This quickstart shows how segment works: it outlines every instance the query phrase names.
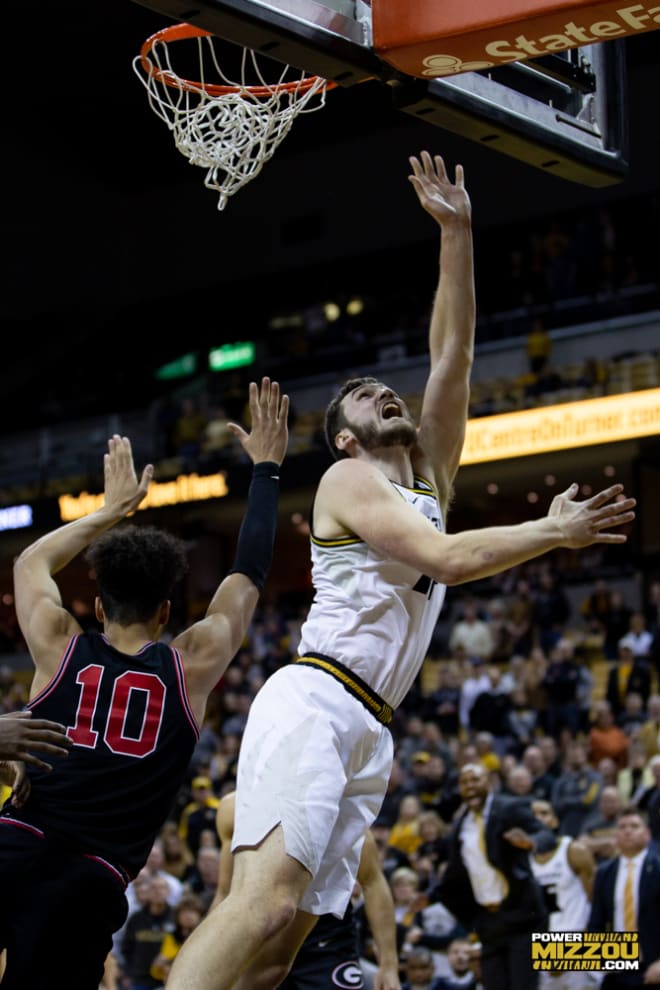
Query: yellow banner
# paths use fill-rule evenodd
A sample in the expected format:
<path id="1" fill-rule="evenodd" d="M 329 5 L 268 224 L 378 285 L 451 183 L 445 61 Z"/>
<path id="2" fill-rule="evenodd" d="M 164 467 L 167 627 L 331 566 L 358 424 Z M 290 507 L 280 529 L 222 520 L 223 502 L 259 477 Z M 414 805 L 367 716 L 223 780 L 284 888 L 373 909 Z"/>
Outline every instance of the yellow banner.
<path id="1" fill-rule="evenodd" d="M 221 473 L 201 477 L 194 473 L 190 475 L 180 475 L 174 481 L 160 483 L 152 481 L 146 497 L 138 509 L 156 508 L 188 502 L 205 500 L 224 497 L 229 493 L 225 475 Z M 58 498 L 61 521 L 69 522 L 92 513 L 103 505 L 105 495 L 82 492 L 79 496 L 63 495 Z"/>
<path id="2" fill-rule="evenodd" d="M 461 466 L 552 451 L 620 441 L 660 433 L 660 388 L 609 396 L 552 406 L 473 419 L 468 422 L 461 462 Z"/>

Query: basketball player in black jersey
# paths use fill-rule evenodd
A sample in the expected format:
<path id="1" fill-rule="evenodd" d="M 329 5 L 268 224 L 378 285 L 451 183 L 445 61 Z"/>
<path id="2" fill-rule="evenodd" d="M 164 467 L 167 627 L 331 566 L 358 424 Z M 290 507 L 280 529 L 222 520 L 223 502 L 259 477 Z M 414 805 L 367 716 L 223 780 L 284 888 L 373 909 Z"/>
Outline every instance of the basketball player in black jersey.
<path id="1" fill-rule="evenodd" d="M 234 565 L 213 596 L 204 617 L 167 644 L 158 642 L 169 620 L 171 593 L 187 567 L 184 543 L 152 526 L 118 525 L 145 499 L 153 469 L 147 465 L 138 481 L 129 439 L 113 436 L 104 459 L 105 499 L 103 507 L 42 537 L 21 553 L 14 567 L 16 615 L 36 668 L 27 706 L 35 715 L 64 724 L 72 746 L 66 759 L 53 759 L 52 773 L 29 765 L 30 795 L 21 807 L 5 806 L 0 814 L 0 946 L 8 950 L 3 990 L 45 990 L 61 983 L 68 990 L 97 990 L 114 932 L 123 924 L 127 910 L 124 885 L 139 872 L 183 782 L 199 733 L 208 697 L 243 641 L 271 561 L 277 513 L 279 466 L 286 452 L 288 397 L 280 395 L 279 386 L 266 378 L 250 385 L 249 401 L 252 423 L 250 434 L 234 423 L 232 430 L 254 465 L 246 513 L 240 530 Z M 104 633 L 84 632 L 64 606 L 54 575 L 85 548 L 98 583 L 96 614 Z"/>

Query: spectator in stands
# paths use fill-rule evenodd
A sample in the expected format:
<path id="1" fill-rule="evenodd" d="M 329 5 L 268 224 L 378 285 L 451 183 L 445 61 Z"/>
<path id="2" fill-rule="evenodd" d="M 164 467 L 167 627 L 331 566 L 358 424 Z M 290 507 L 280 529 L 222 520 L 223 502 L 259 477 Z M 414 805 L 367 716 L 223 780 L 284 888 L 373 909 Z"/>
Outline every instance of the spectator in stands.
<path id="1" fill-rule="evenodd" d="M 438 687 L 428 695 L 424 705 L 424 717 L 432 719 L 436 722 L 443 735 L 447 738 L 457 737 L 460 729 L 459 713 L 461 694 L 461 679 L 459 669 L 455 663 L 450 662 L 442 665 L 439 671 Z"/>
<path id="2" fill-rule="evenodd" d="M 547 734 L 558 738 L 562 730 L 567 730 L 574 736 L 581 728 L 581 715 L 578 700 L 578 689 L 580 682 L 580 669 L 574 658 L 574 645 L 568 638 L 562 637 L 550 651 L 548 666 L 542 684 L 548 700 L 545 715 L 545 727 Z"/>
<path id="3" fill-rule="evenodd" d="M 537 799 L 549 801 L 556 777 L 548 772 L 546 758 L 540 746 L 535 744 L 529 744 L 522 753 L 522 762 L 532 776 L 531 794 Z"/>
<path id="4" fill-rule="evenodd" d="M 487 673 L 484 661 L 479 657 L 473 657 L 469 662 L 469 673 L 464 677 L 461 689 L 459 712 L 459 718 L 461 729 L 465 735 L 469 736 L 471 731 L 470 714 L 477 696 L 491 687 L 491 681 Z"/>
<path id="5" fill-rule="evenodd" d="M 422 881 L 422 889 L 427 890 L 429 886 L 436 882 L 440 865 L 446 861 L 447 853 L 447 845 L 446 838 L 449 823 L 433 810 L 420 812 L 419 821 L 419 833 L 422 840 L 411 858 L 411 863 Z M 460 805 L 460 796 L 458 800 Z"/>
<path id="6" fill-rule="evenodd" d="M 588 734 L 588 752 L 590 761 L 594 766 L 604 757 L 609 757 L 615 761 L 620 770 L 626 763 L 628 758 L 628 751 L 630 744 L 630 738 L 616 725 L 610 704 L 605 699 L 594 704 L 591 727 Z"/>
<path id="7" fill-rule="evenodd" d="M 183 883 L 194 862 L 194 857 L 184 840 L 180 836 L 177 823 L 173 821 L 168 821 L 162 827 L 159 837 L 162 843 L 163 857 L 163 869 L 168 873 Z"/>
<path id="8" fill-rule="evenodd" d="M 599 862 L 603 861 L 616 854 L 616 843 L 615 834 L 618 817 L 624 806 L 624 802 L 617 787 L 610 785 L 602 788 L 597 807 L 583 822 L 582 830 L 579 837 L 591 852 L 595 859 Z"/>
<path id="9" fill-rule="evenodd" d="M 397 742 L 396 754 L 403 767 L 410 768 L 415 755 L 425 750 L 423 739 L 423 719 L 420 715 L 415 713 L 406 719 L 405 723 L 402 727 L 400 737 Z"/>
<path id="10" fill-rule="evenodd" d="M 436 954 L 436 962 L 443 957 L 449 945 L 453 939 L 467 936 L 466 930 L 443 904 L 438 902 L 428 904 L 425 895 L 420 898 L 420 906 L 413 916 L 412 924 L 406 930 L 401 954 L 406 954 L 412 946 L 422 946 L 428 948 Z"/>
<path id="11" fill-rule="evenodd" d="M 646 719 L 646 712 L 644 700 L 641 694 L 634 691 L 626 694 L 624 709 L 616 719 L 617 725 L 633 740 L 637 738 L 640 730 Z"/>
<path id="12" fill-rule="evenodd" d="M 174 910 L 168 903 L 168 885 L 163 879 L 155 878 L 149 882 L 145 906 L 139 909 L 129 916 L 125 928 L 121 948 L 121 957 L 123 961 L 123 971 L 129 990 L 155 990 L 162 982 L 151 975 L 151 967 L 159 952 L 165 934 L 174 932 L 176 924 Z"/>
<path id="13" fill-rule="evenodd" d="M 456 938 L 448 945 L 447 956 L 448 972 L 439 974 L 434 981 L 431 990 L 477 990 L 481 985 L 479 981 L 479 949 L 467 938 Z"/>
<path id="14" fill-rule="evenodd" d="M 646 713 L 647 717 L 640 727 L 638 734 L 638 738 L 645 748 L 648 759 L 652 757 L 660 752 L 660 694 L 654 693 L 649 697 L 646 709 Z"/>
<path id="15" fill-rule="evenodd" d="M 370 828 L 378 851 L 383 873 L 388 880 L 396 869 L 406 866 L 410 868 L 411 864 L 409 857 L 401 850 L 390 845 L 389 838 L 392 829 L 387 822 L 378 817 Z"/>
<path id="16" fill-rule="evenodd" d="M 211 828 L 215 834 L 215 818 L 219 804 L 219 799 L 214 795 L 212 782 L 209 777 L 200 775 L 194 778 L 191 785 L 192 800 L 183 810 L 179 822 L 179 834 L 187 845 L 194 858 L 199 850 L 199 838 L 202 831 Z"/>
<path id="17" fill-rule="evenodd" d="M 188 894 L 183 896 L 173 911 L 174 930 L 166 932 L 162 940 L 158 953 L 151 966 L 150 975 L 162 985 L 166 984 L 172 962 L 183 943 L 200 922 L 205 913 L 205 908 L 201 900 L 193 895 Z"/>
<path id="18" fill-rule="evenodd" d="M 489 687 L 478 694 L 471 708 L 469 717 L 470 727 L 474 733 L 489 733 L 493 736 L 495 752 L 501 756 L 508 751 L 513 739 L 510 715 L 512 708 L 511 696 L 500 688 L 502 676 L 501 669 L 494 665 L 490 665 L 487 669 L 487 674 L 489 681 Z"/>
<path id="19" fill-rule="evenodd" d="M 514 628 L 507 615 L 507 611 L 504 601 L 498 598 L 493 598 L 488 605 L 486 620 L 490 630 L 492 645 L 490 660 L 495 663 L 507 663 L 514 653 Z"/>
<path id="20" fill-rule="evenodd" d="M 547 654 L 555 646 L 561 637 L 571 615 L 571 607 L 567 596 L 554 574 L 548 570 L 543 570 L 539 577 L 539 584 L 533 597 L 533 610 L 532 617 L 538 644 Z"/>
<path id="21" fill-rule="evenodd" d="M 603 757 L 595 766 L 595 768 L 602 778 L 603 787 L 608 786 L 612 786 L 618 788 L 619 769 L 615 761 L 608 757 Z"/>
<path id="22" fill-rule="evenodd" d="M 557 780 L 563 773 L 563 758 L 556 738 L 552 736 L 542 735 L 538 740 L 538 745 L 542 752 L 546 766 L 546 772 L 553 780 Z"/>
<path id="23" fill-rule="evenodd" d="M 619 640 L 619 647 L 626 646 L 630 648 L 635 659 L 641 658 L 647 661 L 650 659 L 650 654 L 653 641 L 653 635 L 646 627 L 646 620 L 643 612 L 637 611 L 632 613 L 629 623 L 629 631 Z"/>
<path id="24" fill-rule="evenodd" d="M 177 903 L 183 892 L 183 885 L 181 881 L 165 869 L 165 859 L 162 839 L 158 836 L 153 843 L 144 867 L 141 873 L 152 879 L 164 879 L 168 886 L 168 903 L 172 906 Z"/>
<path id="25" fill-rule="evenodd" d="M 511 735 L 511 746 L 513 752 L 519 759 L 527 747 L 529 747 L 535 738 L 538 725 L 538 712 L 530 703 L 525 688 L 517 685 L 510 694 L 511 706 L 509 713 L 509 727 Z"/>
<path id="26" fill-rule="evenodd" d="M 638 807 L 646 813 L 651 834 L 651 847 L 660 854 L 660 754 L 655 754 L 649 761 L 648 765 L 654 780 L 639 797 L 637 803 Z"/>
<path id="27" fill-rule="evenodd" d="M 423 772 L 417 782 L 417 793 L 423 809 L 429 811 L 437 813 L 444 822 L 450 822 L 454 813 L 460 804 L 457 786 L 457 777 L 454 771 L 448 768 L 446 759 L 439 754 L 429 754 L 429 759 L 423 765 Z"/>
<path id="28" fill-rule="evenodd" d="M 534 617 L 534 601 L 529 582 L 524 579 L 519 579 L 516 584 L 515 592 L 508 603 L 506 613 L 512 635 L 512 653 L 517 653 L 526 656 L 530 656 L 534 643 L 533 629 Z"/>
<path id="29" fill-rule="evenodd" d="M 617 660 L 612 664 L 608 673 L 605 696 L 611 707 L 616 718 L 621 714 L 625 707 L 625 699 L 632 692 L 639 694 L 644 703 L 647 704 L 651 691 L 651 674 L 649 664 L 646 658 L 635 656 L 631 645 L 622 639 L 619 643 Z"/>
<path id="30" fill-rule="evenodd" d="M 533 778 L 529 770 L 521 763 L 516 763 L 509 771 L 506 776 L 504 787 L 504 792 L 516 797 L 524 797 L 532 799 L 533 783 Z"/>
<path id="31" fill-rule="evenodd" d="M 583 831 L 584 823 L 591 812 L 597 807 L 602 787 L 602 779 L 600 774 L 588 765 L 588 754 L 586 745 L 578 739 L 573 739 L 568 742 L 566 749 L 564 773 L 556 780 L 553 790 L 551 802 L 559 820 L 560 834 L 576 837 Z"/>
<path id="32" fill-rule="evenodd" d="M 502 768 L 502 758 L 495 748 L 495 738 L 492 733 L 485 731 L 477 732 L 474 738 L 474 748 L 477 760 L 487 771 L 491 780 L 497 780 Z"/>
<path id="33" fill-rule="evenodd" d="M 419 818 L 422 811 L 422 806 L 419 798 L 413 794 L 408 794 L 402 798 L 396 820 L 392 826 L 389 838 L 389 844 L 401 850 L 409 857 L 415 852 L 422 840 L 419 829 Z"/>
<path id="34" fill-rule="evenodd" d="M 406 780 L 406 776 L 399 759 L 395 756 L 392 766 L 385 796 L 379 814 L 379 820 L 391 829 L 397 819 L 399 812 L 400 803 L 404 796 L 412 792 Z"/>
<path id="35" fill-rule="evenodd" d="M 205 831 L 204 835 L 212 832 L 207 841 L 209 844 L 200 846 L 195 859 L 195 863 L 186 880 L 185 886 L 186 892 L 196 895 L 199 899 L 205 915 L 215 898 L 218 884 L 219 858 L 220 858 L 219 841 L 215 827 L 211 830 Z"/>
<path id="36" fill-rule="evenodd" d="M 478 657 L 485 661 L 489 659 L 492 653 L 494 644 L 490 627 L 487 621 L 480 617 L 478 605 L 475 599 L 470 598 L 464 601 L 462 609 L 462 616 L 454 625 L 449 636 L 449 647 L 453 654 L 458 646 L 462 646 L 466 654 L 471 657 Z"/>
<path id="37" fill-rule="evenodd" d="M 633 737 L 629 748 L 627 765 L 617 772 L 617 789 L 624 804 L 636 804 L 644 790 L 653 784 L 653 776 L 649 767 L 644 745 Z"/>
<path id="38" fill-rule="evenodd" d="M 405 954 L 402 968 L 403 968 L 404 979 L 401 986 L 401 990 L 431 990 L 434 979 L 434 960 L 433 953 L 428 949 L 421 947 L 411 947 Z"/>
<path id="39" fill-rule="evenodd" d="M 620 641 L 629 630 L 632 610 L 626 603 L 621 591 L 613 589 L 610 596 L 610 608 L 604 620 L 604 636 L 603 649 L 606 659 L 613 660 L 617 659 Z"/>
<path id="40" fill-rule="evenodd" d="M 412 867 L 399 867 L 391 875 L 389 880 L 394 906 L 396 923 L 404 928 L 404 940 L 408 930 L 412 927 L 416 912 L 427 904 L 427 900 L 420 890 L 420 878 Z"/>
<path id="41" fill-rule="evenodd" d="M 611 607 L 611 589 L 603 578 L 597 580 L 592 591 L 583 601 L 580 607 L 581 614 L 591 631 L 604 634 L 607 620 Z"/>

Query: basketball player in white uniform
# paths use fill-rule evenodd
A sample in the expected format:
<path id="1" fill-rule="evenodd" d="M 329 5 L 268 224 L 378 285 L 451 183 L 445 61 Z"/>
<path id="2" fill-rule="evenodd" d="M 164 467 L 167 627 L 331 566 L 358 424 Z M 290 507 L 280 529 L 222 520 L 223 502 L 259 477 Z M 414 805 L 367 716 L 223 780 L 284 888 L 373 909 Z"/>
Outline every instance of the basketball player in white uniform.
<path id="1" fill-rule="evenodd" d="M 237 779 L 232 885 L 228 897 L 205 918 L 181 949 L 171 971 L 167 990 L 271 990 L 285 977 L 298 948 L 322 913 L 343 914 L 352 892 L 364 836 L 380 809 L 392 765 L 392 742 L 387 723 L 421 669 L 447 586 L 489 576 L 559 546 L 582 547 L 595 542 L 624 542 L 625 535 L 602 531 L 634 519 L 634 499 L 615 500 L 622 487 L 617 485 L 580 504 L 574 501 L 577 485 L 555 499 L 546 518 L 522 524 L 447 535 L 443 524 L 462 450 L 467 417 L 475 319 L 470 202 L 459 165 L 452 183 L 441 158 L 424 152 L 411 160 L 410 180 L 421 204 L 441 229 L 440 277 L 432 312 L 429 336 L 430 364 L 418 427 L 401 396 L 373 377 L 346 382 L 326 412 L 326 437 L 336 460 L 319 482 L 312 514 L 312 556 L 315 599 L 301 632 L 300 659 L 268 678 L 252 704 L 241 746 Z"/>
<path id="2" fill-rule="evenodd" d="M 530 860 L 533 873 L 543 890 L 549 916 L 548 931 L 584 932 L 590 915 L 593 880 L 596 866 L 594 858 L 586 844 L 569 836 L 557 836 L 557 843 L 554 849 L 544 853 L 530 854 Z M 556 972 L 540 971 L 539 990 L 592 990 L 599 984 L 599 974 L 595 972 Z M 531 805 L 534 816 L 551 830 L 557 833 L 559 822 L 550 802 L 535 799 Z"/>

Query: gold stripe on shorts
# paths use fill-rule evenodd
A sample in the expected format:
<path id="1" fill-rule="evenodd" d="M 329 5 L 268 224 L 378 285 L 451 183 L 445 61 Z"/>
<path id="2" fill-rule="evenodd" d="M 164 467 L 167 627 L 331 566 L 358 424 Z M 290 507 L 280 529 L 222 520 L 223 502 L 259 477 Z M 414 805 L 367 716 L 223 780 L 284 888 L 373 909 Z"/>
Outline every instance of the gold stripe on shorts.
<path id="1" fill-rule="evenodd" d="M 393 718 L 393 709 L 357 675 L 350 671 L 342 664 L 332 658 L 319 654 L 307 654 L 304 656 L 295 658 L 294 662 L 324 670 L 340 682 L 344 688 L 365 706 L 378 721 L 385 725 L 389 725 Z"/>

